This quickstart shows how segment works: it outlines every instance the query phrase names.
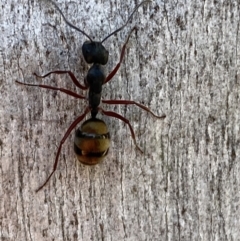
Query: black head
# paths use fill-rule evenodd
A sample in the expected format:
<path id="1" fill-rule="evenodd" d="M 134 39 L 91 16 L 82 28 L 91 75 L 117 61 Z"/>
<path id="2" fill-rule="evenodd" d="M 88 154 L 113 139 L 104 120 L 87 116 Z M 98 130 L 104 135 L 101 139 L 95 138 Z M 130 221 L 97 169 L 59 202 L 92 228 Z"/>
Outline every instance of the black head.
<path id="1" fill-rule="evenodd" d="M 85 41 L 82 47 L 82 51 L 85 61 L 89 64 L 95 63 L 99 64 L 104 65 L 108 62 L 108 59 L 109 53 L 102 44 L 101 42 L 97 42 Z"/>

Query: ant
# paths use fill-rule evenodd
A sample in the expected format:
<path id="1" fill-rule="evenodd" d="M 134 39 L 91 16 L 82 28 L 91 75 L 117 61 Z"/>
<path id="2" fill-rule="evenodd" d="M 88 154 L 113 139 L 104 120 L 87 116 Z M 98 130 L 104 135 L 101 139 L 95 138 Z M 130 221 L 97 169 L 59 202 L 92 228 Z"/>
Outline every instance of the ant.
<path id="1" fill-rule="evenodd" d="M 84 84 L 80 83 L 71 71 L 60 70 L 52 71 L 42 76 L 38 75 L 34 72 L 35 77 L 44 78 L 52 74 L 68 74 L 72 82 L 79 88 L 83 90 L 88 90 L 88 105 L 82 115 L 77 117 L 67 130 L 59 145 L 52 171 L 46 181 L 35 191 L 37 192 L 43 188 L 48 182 L 55 171 L 56 170 L 62 146 L 71 132 L 84 118 L 90 111 L 91 117 L 82 124 L 81 127 L 76 130 L 74 142 L 74 150 L 77 157 L 80 162 L 87 165 L 94 165 L 100 162 L 108 153 L 110 145 L 110 135 L 107 126 L 104 121 L 97 118 L 96 117 L 99 111 L 103 114 L 110 117 L 114 117 L 121 120 L 128 125 L 131 133 L 131 136 L 137 149 L 142 153 L 144 153 L 137 144 L 134 131 L 128 119 L 117 113 L 112 111 L 107 111 L 100 107 L 100 102 L 110 104 L 135 105 L 148 112 L 157 118 L 165 118 L 165 115 L 159 116 L 155 115 L 150 109 L 134 101 L 128 100 L 101 100 L 102 86 L 110 81 L 119 69 L 124 56 L 125 50 L 131 34 L 136 28 L 134 27 L 130 32 L 122 48 L 119 62 L 107 77 L 105 75 L 101 65 L 107 65 L 109 53 L 103 45 L 104 41 L 124 28 L 128 23 L 134 14 L 141 5 L 150 1 L 148 0 L 141 2 L 133 11 L 124 25 L 111 33 L 100 42 L 94 41 L 82 30 L 73 25 L 67 20 L 57 4 L 50 0 L 50 1 L 60 13 L 67 25 L 80 32 L 90 40 L 83 43 L 82 50 L 84 58 L 87 63 L 92 65 L 84 79 Z M 78 99 L 86 99 L 86 97 L 67 89 L 54 87 L 53 86 L 38 84 L 27 84 L 22 82 L 16 81 L 19 84 L 28 86 L 32 86 L 59 91 Z"/>

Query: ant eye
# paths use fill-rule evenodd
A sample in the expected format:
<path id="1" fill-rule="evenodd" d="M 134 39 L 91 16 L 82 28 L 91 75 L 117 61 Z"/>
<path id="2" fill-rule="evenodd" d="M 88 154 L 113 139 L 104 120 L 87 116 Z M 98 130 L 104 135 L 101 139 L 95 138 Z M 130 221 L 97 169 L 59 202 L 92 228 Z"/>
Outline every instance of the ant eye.
<path id="1" fill-rule="evenodd" d="M 84 43 L 82 47 L 82 52 L 85 60 L 88 64 L 92 64 L 93 62 L 92 53 L 93 51 L 91 42 L 87 41 L 85 42 Z"/>

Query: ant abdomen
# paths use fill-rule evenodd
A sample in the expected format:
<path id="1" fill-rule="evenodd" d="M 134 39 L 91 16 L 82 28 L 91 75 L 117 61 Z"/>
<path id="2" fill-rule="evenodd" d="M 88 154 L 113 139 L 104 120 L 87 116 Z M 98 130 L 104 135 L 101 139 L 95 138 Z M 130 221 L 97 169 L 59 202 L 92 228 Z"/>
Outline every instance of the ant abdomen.
<path id="1" fill-rule="evenodd" d="M 74 145 L 74 150 L 77 157 L 80 162 L 87 165 L 93 165 L 97 164 L 102 161 L 107 154 L 109 150 L 110 144 L 110 134 L 109 134 L 107 126 L 104 121 L 101 120 L 96 118 L 92 118 L 88 120 L 87 120 L 82 124 L 80 128 L 78 128 L 75 134 Z"/>

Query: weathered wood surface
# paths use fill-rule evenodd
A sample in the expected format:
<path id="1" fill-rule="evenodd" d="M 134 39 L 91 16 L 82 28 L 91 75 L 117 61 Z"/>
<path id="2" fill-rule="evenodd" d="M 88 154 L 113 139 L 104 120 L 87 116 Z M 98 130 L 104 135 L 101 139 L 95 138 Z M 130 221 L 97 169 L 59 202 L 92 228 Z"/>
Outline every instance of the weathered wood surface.
<path id="1" fill-rule="evenodd" d="M 145 5 L 135 14 L 132 22 L 120 33 L 106 41 L 105 46 L 110 50 L 110 60 L 106 68 L 108 73 L 119 60 L 119 53 L 128 33 L 134 25 L 139 28 L 131 37 L 121 69 L 111 82 L 104 87 L 103 98 L 114 98 L 133 99 L 148 106 L 159 115 L 166 113 L 166 120 L 157 120 L 135 106 L 129 108 L 108 106 L 104 108 L 114 110 L 129 118 L 135 130 L 138 144 L 146 151 L 143 156 L 135 150 L 128 128 L 118 120 L 102 117 L 109 125 L 112 138 L 111 152 L 102 164 L 92 167 L 81 165 L 73 154 L 73 133 L 64 144 L 56 173 L 45 188 L 38 193 L 34 192 L 51 171 L 59 141 L 74 118 L 81 113 L 86 103 L 57 92 L 17 85 L 16 80 L 32 83 L 40 82 L 31 73 L 36 72 L 42 74 L 54 69 L 71 69 L 81 81 L 88 69 L 81 54 L 81 46 L 86 38 L 66 25 L 54 7 L 45 1 L 1 0 L 0 24 L 1 28 L 0 55 L 0 91 L 1 95 L 0 118 L 0 239 L 9 241 L 48 240 L 181 240 L 240 240 L 240 147 L 240 113 L 239 109 L 240 75 L 240 41 L 239 32 L 240 4 L 238 0 L 214 1 L 189 0 L 185 1 L 164 1 L 157 0 Z M 92 1 L 61 1 L 57 2 L 69 20 L 97 39 L 101 39 L 123 24 L 136 5 L 135 1 Z M 53 76 L 41 82 L 76 90 L 68 76 Z"/>

